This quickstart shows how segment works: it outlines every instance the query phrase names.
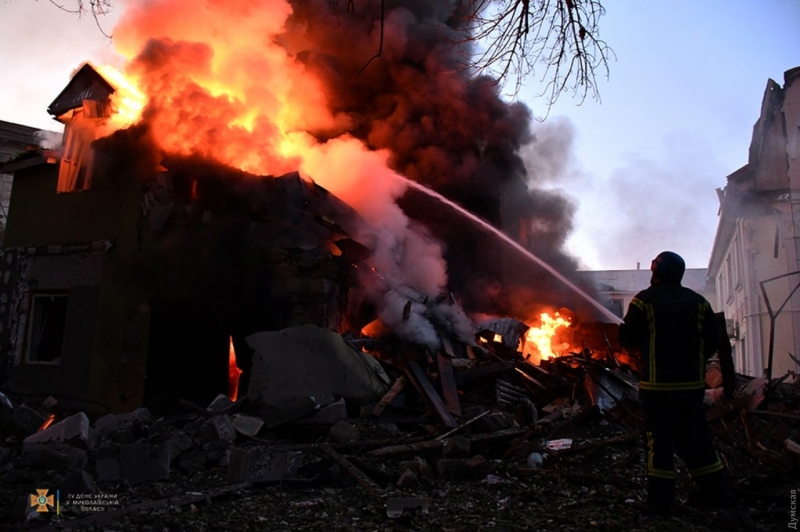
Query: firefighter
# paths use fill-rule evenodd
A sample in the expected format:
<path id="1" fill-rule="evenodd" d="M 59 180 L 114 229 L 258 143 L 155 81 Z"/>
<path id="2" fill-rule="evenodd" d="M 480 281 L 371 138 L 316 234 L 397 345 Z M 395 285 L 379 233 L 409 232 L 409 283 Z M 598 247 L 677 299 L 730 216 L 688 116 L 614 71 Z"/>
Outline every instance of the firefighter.
<path id="1" fill-rule="evenodd" d="M 711 442 L 703 404 L 706 362 L 717 350 L 717 336 L 714 313 L 704 297 L 680 284 L 686 267 L 684 261 L 677 253 L 666 251 L 659 254 L 651 263 L 651 286 L 635 296 L 619 329 L 619 340 L 624 347 L 637 350 L 641 353 L 640 376 L 640 396 L 643 404 L 647 450 L 647 512 L 659 516 L 671 515 L 675 497 L 675 483 L 674 456 L 675 452 L 685 462 L 696 485 L 697 502 L 707 506 L 724 506 L 730 503 L 726 471 Z"/>

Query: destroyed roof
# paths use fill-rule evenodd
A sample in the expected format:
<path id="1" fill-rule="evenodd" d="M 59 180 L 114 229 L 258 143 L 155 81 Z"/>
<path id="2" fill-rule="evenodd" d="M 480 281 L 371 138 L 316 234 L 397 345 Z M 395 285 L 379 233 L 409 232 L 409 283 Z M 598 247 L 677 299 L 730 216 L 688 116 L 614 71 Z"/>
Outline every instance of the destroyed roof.
<path id="1" fill-rule="evenodd" d="M 115 92 L 115 88 L 104 79 L 88 62 L 73 76 L 68 84 L 48 107 L 48 113 L 57 117 L 72 109 L 79 108 L 84 100 L 104 100 Z"/>
<path id="2" fill-rule="evenodd" d="M 577 272 L 581 277 L 590 282 L 601 292 L 617 291 L 622 292 L 637 292 L 645 289 L 650 286 L 651 271 L 643 270 L 615 270 L 593 271 L 581 271 Z M 706 284 L 707 269 L 702 268 L 696 269 L 687 269 L 682 280 L 682 285 L 696 291 L 704 291 Z"/>

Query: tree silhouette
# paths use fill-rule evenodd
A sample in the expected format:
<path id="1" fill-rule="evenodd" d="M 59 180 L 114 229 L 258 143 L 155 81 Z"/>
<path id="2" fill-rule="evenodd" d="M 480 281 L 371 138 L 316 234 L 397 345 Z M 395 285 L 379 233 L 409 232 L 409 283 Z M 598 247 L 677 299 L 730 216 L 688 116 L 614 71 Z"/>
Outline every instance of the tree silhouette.
<path id="1" fill-rule="evenodd" d="M 582 100 L 589 96 L 598 99 L 596 76 L 598 70 L 608 72 L 608 61 L 613 52 L 599 36 L 599 20 L 606 12 L 600 0 L 466 0 L 462 16 L 465 22 L 464 41 L 474 43 L 478 51 L 464 60 L 467 66 L 477 72 L 491 75 L 501 84 L 512 83 L 514 95 L 518 92 L 527 76 L 541 72 L 541 80 L 546 85 L 540 96 L 546 96 L 551 106 L 560 94 L 570 90 Z"/>
<path id="2" fill-rule="evenodd" d="M 596 77 L 599 70 L 608 75 L 608 62 L 614 51 L 599 37 L 599 19 L 606 13 L 601 0 L 456 0 L 455 14 L 461 28 L 459 44 L 470 44 L 471 55 L 464 58 L 464 67 L 477 74 L 487 74 L 503 85 L 511 83 L 512 93 L 516 95 L 527 77 L 541 72 L 541 82 L 545 84 L 540 96 L 546 97 L 549 108 L 563 92 L 570 91 L 582 101 L 588 96 L 599 100 Z M 93 18 L 104 35 L 99 19 L 111 10 L 115 0 L 49 0 L 52 4 L 65 11 Z M 356 0 L 347 0 L 347 12 L 356 12 Z M 382 57 L 382 23 L 380 48 L 370 61 Z M 329 0 L 330 8 L 337 9 L 339 0 Z M 380 0 L 383 14 L 384 0 Z"/>

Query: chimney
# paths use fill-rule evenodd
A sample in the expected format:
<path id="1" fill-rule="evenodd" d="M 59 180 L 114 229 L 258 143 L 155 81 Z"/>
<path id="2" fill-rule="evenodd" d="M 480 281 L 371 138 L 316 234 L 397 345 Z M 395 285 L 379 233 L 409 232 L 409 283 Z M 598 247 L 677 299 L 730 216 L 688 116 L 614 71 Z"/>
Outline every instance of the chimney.
<path id="1" fill-rule="evenodd" d="M 637 262 L 636 266 L 636 270 L 640 270 L 640 262 Z"/>

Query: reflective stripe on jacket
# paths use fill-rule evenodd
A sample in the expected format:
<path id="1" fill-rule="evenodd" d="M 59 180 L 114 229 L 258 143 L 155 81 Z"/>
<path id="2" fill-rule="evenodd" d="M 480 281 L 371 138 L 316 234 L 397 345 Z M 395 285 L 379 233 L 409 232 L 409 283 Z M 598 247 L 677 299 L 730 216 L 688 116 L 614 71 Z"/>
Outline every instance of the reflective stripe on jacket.
<path id="1" fill-rule="evenodd" d="M 707 300 L 695 292 L 676 283 L 658 283 L 639 293 L 632 301 L 619 331 L 619 339 L 623 346 L 640 350 L 642 356 L 640 372 L 640 390 L 671 391 L 701 389 L 705 387 L 705 362 L 718 350 L 714 314 Z"/>

